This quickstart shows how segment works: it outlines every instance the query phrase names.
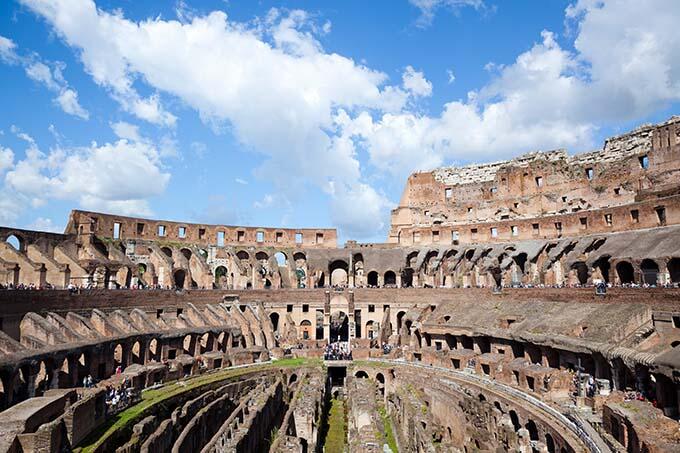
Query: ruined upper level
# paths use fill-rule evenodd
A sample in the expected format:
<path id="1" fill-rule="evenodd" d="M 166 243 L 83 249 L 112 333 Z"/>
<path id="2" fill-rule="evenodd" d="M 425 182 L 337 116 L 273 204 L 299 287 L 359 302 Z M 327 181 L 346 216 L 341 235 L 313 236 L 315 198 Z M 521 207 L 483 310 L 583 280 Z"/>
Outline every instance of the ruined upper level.
<path id="1" fill-rule="evenodd" d="M 398 207 L 392 211 L 392 219 L 388 242 L 408 245 L 438 242 L 440 236 L 445 243 L 455 242 L 459 236 L 470 242 L 490 242 L 512 238 L 530 239 L 558 237 L 646 228 L 680 222 L 680 216 L 676 212 L 680 190 L 680 117 L 675 116 L 664 123 L 639 127 L 629 133 L 608 139 L 601 150 L 570 156 L 563 150 L 529 153 L 511 160 L 460 167 L 448 167 L 413 174 L 409 177 Z M 631 205 L 629 210 L 620 209 Z"/>
<path id="2" fill-rule="evenodd" d="M 214 246 L 222 247 L 227 245 L 242 246 L 310 247 L 315 248 L 337 248 L 337 233 L 335 229 L 323 229 L 305 228 L 299 229 L 283 228 L 212 225 L 128 217 L 110 214 L 73 210 L 64 234 L 82 235 L 93 234 L 98 237 L 116 240 L 150 240 L 192 244 L 205 247 Z"/>

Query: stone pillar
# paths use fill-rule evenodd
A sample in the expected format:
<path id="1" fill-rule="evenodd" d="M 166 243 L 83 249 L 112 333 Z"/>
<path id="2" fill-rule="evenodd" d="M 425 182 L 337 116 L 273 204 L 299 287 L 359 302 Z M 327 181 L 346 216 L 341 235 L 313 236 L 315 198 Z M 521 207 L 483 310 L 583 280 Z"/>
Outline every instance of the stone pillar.
<path id="1" fill-rule="evenodd" d="M 356 326 L 354 313 L 355 309 L 354 298 L 354 292 L 349 290 L 348 296 L 349 294 L 348 309 L 348 333 L 350 349 L 351 349 L 351 341 L 356 338 Z"/>
<path id="2" fill-rule="evenodd" d="M 327 341 L 327 343 L 331 343 L 330 336 L 330 291 L 325 291 L 324 314 L 324 321 L 323 325 L 324 331 L 324 337 Z"/>
<path id="3" fill-rule="evenodd" d="M 353 256 L 350 252 L 349 258 L 348 275 L 348 287 L 350 288 L 354 288 L 355 286 L 355 277 L 353 261 Z"/>

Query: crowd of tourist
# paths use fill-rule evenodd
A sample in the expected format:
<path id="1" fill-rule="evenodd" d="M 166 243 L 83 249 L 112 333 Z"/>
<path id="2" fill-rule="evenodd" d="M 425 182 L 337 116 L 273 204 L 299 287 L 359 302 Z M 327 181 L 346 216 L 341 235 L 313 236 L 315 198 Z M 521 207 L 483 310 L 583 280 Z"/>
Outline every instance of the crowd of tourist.
<path id="1" fill-rule="evenodd" d="M 338 341 L 326 345 L 324 351 L 324 360 L 352 360 L 352 356 L 350 348 L 348 342 L 342 342 Z"/>
<path id="2" fill-rule="evenodd" d="M 108 412 L 117 412 L 128 406 L 135 401 L 135 393 L 129 380 L 125 379 L 119 386 L 107 385 L 106 388 L 106 404 Z"/>

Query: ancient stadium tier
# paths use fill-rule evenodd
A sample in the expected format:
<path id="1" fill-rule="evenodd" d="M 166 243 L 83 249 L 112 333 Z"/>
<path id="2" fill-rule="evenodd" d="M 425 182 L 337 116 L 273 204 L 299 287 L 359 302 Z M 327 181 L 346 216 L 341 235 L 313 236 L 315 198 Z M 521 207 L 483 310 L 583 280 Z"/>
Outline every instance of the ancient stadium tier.
<path id="1" fill-rule="evenodd" d="M 488 451 L 587 452 L 680 452 L 680 118 L 607 139 L 602 150 L 569 156 L 564 150 L 527 154 L 502 162 L 411 174 L 384 243 L 339 242 L 335 230 L 206 225 L 73 210 L 63 234 L 0 227 L 0 451 L 195 452 L 383 452 Z"/>

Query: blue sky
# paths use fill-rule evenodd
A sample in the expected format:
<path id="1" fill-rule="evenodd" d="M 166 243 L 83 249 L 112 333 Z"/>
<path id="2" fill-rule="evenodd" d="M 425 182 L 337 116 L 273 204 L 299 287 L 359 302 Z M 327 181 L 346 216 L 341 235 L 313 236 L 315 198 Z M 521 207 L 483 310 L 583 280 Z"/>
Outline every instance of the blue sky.
<path id="1" fill-rule="evenodd" d="M 674 32 L 680 17 L 680 3 L 672 0 L 540 1 L 447 0 L 323 1 L 172 1 L 10 0 L 0 4 L 0 224 L 61 231 L 72 207 L 195 222 L 297 227 L 339 227 L 341 240 L 384 241 L 389 223 L 389 211 L 397 205 L 407 175 L 412 171 L 512 157 L 528 151 L 563 147 L 574 153 L 599 148 L 605 138 L 643 123 L 660 121 L 676 113 L 680 96 L 680 35 Z"/>

